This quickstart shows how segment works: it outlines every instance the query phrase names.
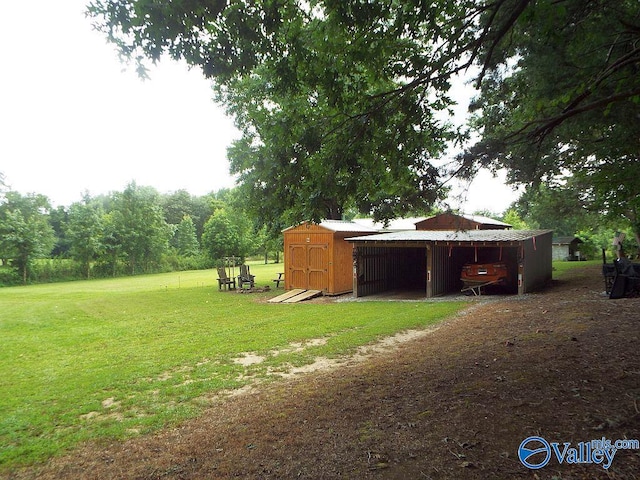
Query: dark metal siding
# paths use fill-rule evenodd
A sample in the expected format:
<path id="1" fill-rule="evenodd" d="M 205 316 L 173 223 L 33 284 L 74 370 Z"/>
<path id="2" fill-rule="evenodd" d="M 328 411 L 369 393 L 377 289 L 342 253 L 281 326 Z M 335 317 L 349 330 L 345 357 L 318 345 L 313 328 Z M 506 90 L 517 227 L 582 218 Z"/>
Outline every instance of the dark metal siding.
<path id="1" fill-rule="evenodd" d="M 527 293 L 541 288 L 552 279 L 552 232 L 548 232 L 534 237 L 522 242 L 523 246 L 523 284 L 522 293 Z"/>
<path id="2" fill-rule="evenodd" d="M 450 269 L 447 268 L 449 261 L 449 249 L 443 246 L 435 246 L 431 248 L 433 253 L 432 262 L 432 266 L 430 274 L 432 291 L 432 295 L 435 296 L 441 295 L 447 292 L 452 279 Z"/>
<path id="3" fill-rule="evenodd" d="M 542 286 L 551 278 L 551 232 L 536 231 L 530 238 L 520 240 L 516 238 L 530 232 L 517 232 L 499 231 L 510 235 L 515 238 L 507 238 L 503 241 L 495 240 L 425 240 L 421 241 L 415 240 L 403 241 L 391 238 L 387 241 L 368 241 L 356 242 L 357 254 L 357 281 L 356 296 L 364 296 L 397 289 L 423 289 L 425 296 L 435 296 L 460 292 L 462 285 L 460 278 L 462 268 L 465 263 L 478 263 L 503 262 L 508 264 L 511 284 L 504 290 L 510 292 L 526 293 Z"/>
<path id="4" fill-rule="evenodd" d="M 357 284 L 356 296 L 365 296 L 396 289 L 405 289 L 426 291 L 426 248 L 369 247 L 365 246 L 359 246 L 356 251 L 357 264 L 356 268 Z"/>
<path id="5" fill-rule="evenodd" d="M 357 261 L 356 270 L 354 273 L 357 277 L 357 296 L 365 296 L 375 294 L 389 289 L 389 277 L 392 271 L 392 263 L 389 258 L 391 248 L 381 247 L 357 247 Z"/>

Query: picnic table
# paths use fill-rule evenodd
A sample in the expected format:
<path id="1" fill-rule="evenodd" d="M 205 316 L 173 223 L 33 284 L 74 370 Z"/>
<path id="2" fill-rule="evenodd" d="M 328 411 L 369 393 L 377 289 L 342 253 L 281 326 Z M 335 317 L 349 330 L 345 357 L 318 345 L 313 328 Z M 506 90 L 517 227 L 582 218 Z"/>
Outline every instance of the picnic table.
<path id="1" fill-rule="evenodd" d="M 276 275 L 278 275 L 278 278 L 272 280 L 276 283 L 276 288 L 279 288 L 280 284 L 280 282 L 284 282 L 285 279 L 283 278 L 284 274 L 284 272 L 280 272 Z"/>

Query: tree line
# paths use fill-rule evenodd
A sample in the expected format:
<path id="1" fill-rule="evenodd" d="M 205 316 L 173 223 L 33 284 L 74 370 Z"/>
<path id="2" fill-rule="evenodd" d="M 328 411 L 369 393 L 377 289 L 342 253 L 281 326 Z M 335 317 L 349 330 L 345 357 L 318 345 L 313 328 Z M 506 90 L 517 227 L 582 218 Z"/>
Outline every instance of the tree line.
<path id="1" fill-rule="evenodd" d="M 278 260 L 282 242 L 276 237 L 269 237 L 265 228 L 257 228 L 242 208 L 242 201 L 236 189 L 226 189 L 203 196 L 193 196 L 183 190 L 163 195 L 152 188 L 130 183 L 124 190 L 93 197 L 86 193 L 81 200 L 69 206 L 52 207 L 48 198 L 40 194 L 23 194 L 9 190 L 0 192 L 0 284 L 13 284 L 47 280 L 118 276 L 179 270 L 211 268 L 219 264 L 225 256 L 234 256 L 243 259 L 250 255 L 264 256 L 266 262 L 270 253 Z M 55 259 L 57 267 L 48 267 L 44 259 Z"/>
<path id="2" fill-rule="evenodd" d="M 224 257 L 233 256 L 243 259 L 250 255 L 279 261 L 282 248 L 282 235 L 274 236 L 244 209 L 244 199 L 239 188 L 221 190 L 204 196 L 194 196 L 183 190 L 162 195 L 154 189 L 131 183 L 122 191 L 94 197 L 85 194 L 82 200 L 69 206 L 52 207 L 48 198 L 39 194 L 24 194 L 0 188 L 0 285 L 123 275 L 210 268 L 219 265 Z M 519 199 L 502 213 L 488 211 L 476 212 L 509 223 L 516 229 L 552 229 L 557 236 L 577 236 L 582 239 L 581 252 L 592 258 L 599 258 L 601 249 L 610 249 L 612 239 L 616 231 L 634 232 L 633 223 L 614 209 L 607 216 L 574 185 L 542 185 L 526 190 Z M 630 253 L 638 249 L 634 236 L 629 235 L 625 250 Z M 345 212 L 345 218 L 352 219 L 358 215 L 356 208 Z M 413 211 L 416 216 L 435 214 L 442 210 L 435 209 L 429 212 Z"/>

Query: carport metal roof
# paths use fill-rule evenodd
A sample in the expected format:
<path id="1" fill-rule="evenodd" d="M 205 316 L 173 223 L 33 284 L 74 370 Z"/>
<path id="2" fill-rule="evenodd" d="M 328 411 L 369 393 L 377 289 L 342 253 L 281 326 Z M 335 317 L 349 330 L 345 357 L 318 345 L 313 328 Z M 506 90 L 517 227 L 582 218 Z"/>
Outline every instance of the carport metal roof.
<path id="1" fill-rule="evenodd" d="M 519 243 L 550 232 L 552 230 L 478 230 L 456 231 L 427 231 L 414 230 L 408 231 L 394 232 L 347 238 L 346 241 L 371 244 L 379 244 L 428 243 L 454 245 L 459 244 L 466 244 L 470 246 L 477 246 L 489 244 L 508 244 Z"/>

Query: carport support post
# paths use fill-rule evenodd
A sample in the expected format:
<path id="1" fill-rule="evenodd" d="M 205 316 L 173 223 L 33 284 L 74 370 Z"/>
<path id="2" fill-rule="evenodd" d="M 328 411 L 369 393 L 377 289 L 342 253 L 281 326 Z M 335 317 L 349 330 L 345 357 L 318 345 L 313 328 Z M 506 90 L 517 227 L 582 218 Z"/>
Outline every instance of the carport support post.
<path id="1" fill-rule="evenodd" d="M 426 295 L 427 298 L 431 298 L 433 296 L 432 281 L 433 256 L 433 251 L 429 243 L 426 248 L 426 266 L 427 270 Z"/>
<path id="2" fill-rule="evenodd" d="M 521 295 L 525 293 L 525 265 L 524 250 L 522 244 L 518 248 L 518 273 L 517 277 L 518 295 Z"/>
<path id="3" fill-rule="evenodd" d="M 355 246 L 353 246 L 352 254 L 353 266 L 353 293 L 355 297 L 358 297 L 358 248 Z"/>

